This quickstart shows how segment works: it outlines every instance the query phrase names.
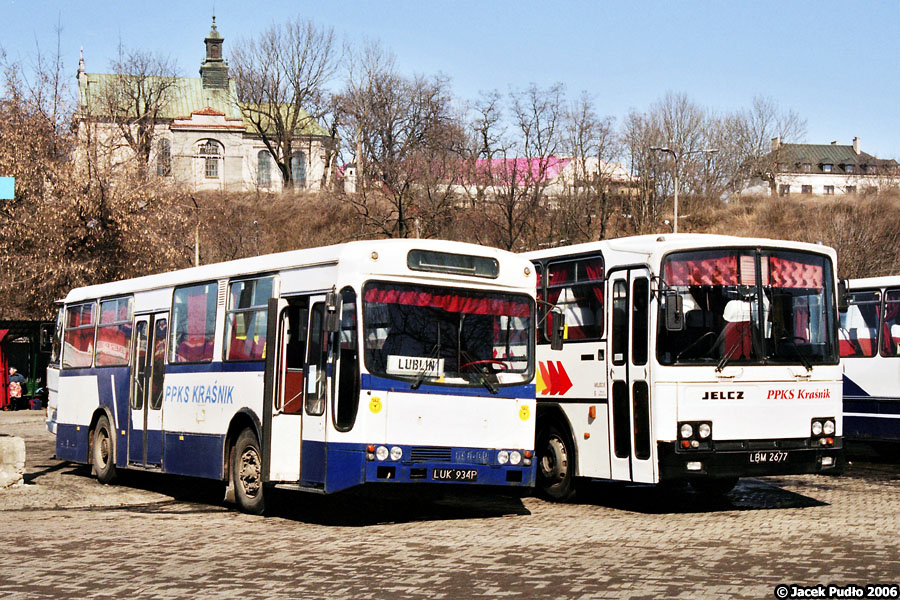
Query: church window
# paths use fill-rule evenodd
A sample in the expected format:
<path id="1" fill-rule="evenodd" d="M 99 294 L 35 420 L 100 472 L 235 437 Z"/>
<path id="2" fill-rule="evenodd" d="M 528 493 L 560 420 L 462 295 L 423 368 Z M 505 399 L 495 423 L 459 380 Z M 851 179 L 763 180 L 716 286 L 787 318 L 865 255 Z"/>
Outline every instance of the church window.
<path id="1" fill-rule="evenodd" d="M 294 187 L 302 188 L 306 188 L 306 155 L 302 152 L 294 152 L 291 157 L 291 174 Z"/>
<path id="2" fill-rule="evenodd" d="M 204 172 L 206 178 L 219 178 L 219 162 L 221 155 L 219 144 L 213 140 L 206 140 L 200 147 L 199 156 L 204 162 Z"/>
<path id="3" fill-rule="evenodd" d="M 262 187 L 267 187 L 271 185 L 271 166 L 270 155 L 267 150 L 262 150 L 258 152 L 258 184 Z"/>
<path id="4" fill-rule="evenodd" d="M 157 176 L 167 176 L 171 175 L 171 142 L 167 139 L 161 139 L 158 144 L 157 165 Z"/>

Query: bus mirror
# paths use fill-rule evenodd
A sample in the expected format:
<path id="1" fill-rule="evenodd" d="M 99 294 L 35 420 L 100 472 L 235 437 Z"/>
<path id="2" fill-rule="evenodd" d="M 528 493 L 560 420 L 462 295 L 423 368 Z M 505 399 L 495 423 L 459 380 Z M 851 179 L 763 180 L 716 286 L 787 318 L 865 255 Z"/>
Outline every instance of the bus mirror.
<path id="1" fill-rule="evenodd" d="M 557 351 L 563 349 L 563 341 L 565 330 L 565 320 L 561 309 L 555 308 L 550 311 L 552 328 L 551 337 L 551 350 Z"/>
<path id="2" fill-rule="evenodd" d="M 667 331 L 680 331 L 684 329 L 683 297 L 676 292 L 666 292 L 666 307 L 665 314 Z"/>
<path id="3" fill-rule="evenodd" d="M 326 295 L 326 310 L 324 327 L 327 332 L 336 332 L 340 330 L 340 320 L 338 308 L 338 294 L 332 291 Z"/>
<path id="4" fill-rule="evenodd" d="M 53 323 L 45 323 L 40 326 L 39 348 L 40 352 L 49 353 L 52 349 L 53 335 L 55 327 Z"/>
<path id="5" fill-rule="evenodd" d="M 838 309 L 840 313 L 845 313 L 849 310 L 850 296 L 848 289 L 848 282 L 845 278 L 838 282 Z"/>

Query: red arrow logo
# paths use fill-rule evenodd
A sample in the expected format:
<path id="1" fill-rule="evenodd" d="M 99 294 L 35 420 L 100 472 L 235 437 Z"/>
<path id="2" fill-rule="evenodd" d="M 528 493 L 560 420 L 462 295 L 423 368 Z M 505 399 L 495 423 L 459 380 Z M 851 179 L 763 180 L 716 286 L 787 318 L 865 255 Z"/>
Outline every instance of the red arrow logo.
<path id="1" fill-rule="evenodd" d="M 544 387 L 540 391 L 542 395 L 564 395 L 573 385 L 565 370 L 561 361 L 548 361 L 545 363 L 539 361 L 540 377 L 543 381 Z"/>

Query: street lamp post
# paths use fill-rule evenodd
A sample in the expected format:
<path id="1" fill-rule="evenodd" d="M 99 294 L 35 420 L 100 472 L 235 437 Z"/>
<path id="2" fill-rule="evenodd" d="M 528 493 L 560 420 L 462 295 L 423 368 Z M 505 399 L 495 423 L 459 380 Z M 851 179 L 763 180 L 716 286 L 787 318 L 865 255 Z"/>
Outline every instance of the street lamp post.
<path id="1" fill-rule="evenodd" d="M 675 163 L 674 168 L 674 208 L 673 233 L 678 233 L 678 210 L 680 159 L 693 154 L 702 153 L 713 154 L 718 152 L 718 148 L 712 148 L 683 152 L 679 154 L 674 150 L 668 147 L 650 146 L 651 151 L 665 152 L 671 154 Z"/>

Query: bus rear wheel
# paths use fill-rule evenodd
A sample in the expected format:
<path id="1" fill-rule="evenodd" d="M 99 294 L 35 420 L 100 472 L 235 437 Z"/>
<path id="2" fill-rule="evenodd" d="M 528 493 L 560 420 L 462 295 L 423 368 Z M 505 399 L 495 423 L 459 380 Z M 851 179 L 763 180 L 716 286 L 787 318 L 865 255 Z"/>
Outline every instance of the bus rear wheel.
<path id="1" fill-rule="evenodd" d="M 262 462 L 259 442 L 254 432 L 249 429 L 244 429 L 238 437 L 232 453 L 231 476 L 235 500 L 242 511 L 251 514 L 263 514 L 265 507 L 264 485 L 262 479 Z"/>
<path id="2" fill-rule="evenodd" d="M 560 427 L 555 424 L 551 424 L 541 430 L 537 445 L 537 490 L 540 495 L 550 500 L 557 501 L 566 501 L 572 498 L 575 492 L 574 477 L 574 459 L 575 455 L 574 446 L 569 435 Z"/>
<path id="3" fill-rule="evenodd" d="M 92 454 L 92 462 L 98 482 L 102 484 L 108 484 L 115 480 L 116 476 L 116 467 L 113 455 L 113 444 L 115 439 L 111 432 L 108 418 L 105 415 L 100 417 L 96 425 L 93 433 Z"/>

